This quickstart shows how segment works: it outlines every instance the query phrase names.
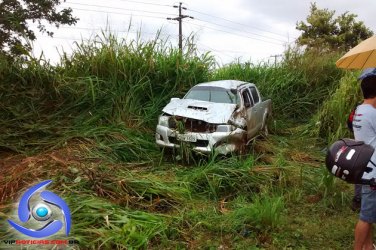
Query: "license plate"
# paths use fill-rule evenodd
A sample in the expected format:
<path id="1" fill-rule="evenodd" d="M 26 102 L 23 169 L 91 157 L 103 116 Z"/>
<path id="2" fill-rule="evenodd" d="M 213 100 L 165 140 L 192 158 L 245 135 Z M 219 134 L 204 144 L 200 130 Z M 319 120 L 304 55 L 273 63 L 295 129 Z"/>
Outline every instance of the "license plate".
<path id="1" fill-rule="evenodd" d="M 195 142 L 197 141 L 197 137 L 195 135 L 189 134 L 178 134 L 178 137 L 177 135 L 178 140 L 190 142 Z"/>

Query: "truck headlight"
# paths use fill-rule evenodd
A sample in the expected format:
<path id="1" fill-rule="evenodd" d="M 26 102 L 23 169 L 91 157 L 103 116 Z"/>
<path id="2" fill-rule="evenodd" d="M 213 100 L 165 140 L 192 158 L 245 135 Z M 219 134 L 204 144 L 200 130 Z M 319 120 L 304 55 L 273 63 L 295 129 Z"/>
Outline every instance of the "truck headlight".
<path id="1" fill-rule="evenodd" d="M 161 115 L 160 117 L 159 115 L 158 124 L 159 125 L 163 126 L 168 127 L 168 122 L 170 117 L 169 116 L 165 116 Z"/>
<path id="2" fill-rule="evenodd" d="M 230 125 L 218 125 L 216 131 L 217 132 L 230 132 L 234 130 L 234 126 Z"/>

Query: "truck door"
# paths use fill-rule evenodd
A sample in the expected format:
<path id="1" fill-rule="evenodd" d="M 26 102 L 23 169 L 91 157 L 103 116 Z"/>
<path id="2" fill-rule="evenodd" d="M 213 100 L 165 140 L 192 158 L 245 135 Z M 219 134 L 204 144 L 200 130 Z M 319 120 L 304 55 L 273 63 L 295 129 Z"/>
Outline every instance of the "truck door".
<path id="1" fill-rule="evenodd" d="M 247 138 L 250 139 L 254 137 L 258 131 L 256 127 L 256 115 L 255 111 L 253 107 L 253 100 L 251 96 L 251 94 L 248 88 L 244 88 L 241 93 L 243 101 L 244 109 L 246 114 L 247 126 Z"/>
<path id="2" fill-rule="evenodd" d="M 255 87 L 252 86 L 248 89 L 250 89 L 251 96 L 253 100 L 253 107 L 256 118 L 255 126 L 257 127 L 256 129 L 257 131 L 261 129 L 263 123 L 264 115 L 263 108 L 261 104 L 260 103 L 261 101 L 258 93 Z"/>

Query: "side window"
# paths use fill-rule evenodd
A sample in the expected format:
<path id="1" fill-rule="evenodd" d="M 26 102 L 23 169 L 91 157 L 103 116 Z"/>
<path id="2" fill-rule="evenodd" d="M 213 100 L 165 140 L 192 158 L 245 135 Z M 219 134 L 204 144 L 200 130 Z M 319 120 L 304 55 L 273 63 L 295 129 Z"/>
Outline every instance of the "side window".
<path id="1" fill-rule="evenodd" d="M 253 102 L 248 89 L 244 89 L 242 93 L 242 95 L 244 102 L 244 106 L 247 108 L 253 106 Z"/>
<path id="2" fill-rule="evenodd" d="M 254 102 L 254 103 L 258 103 L 259 101 L 259 96 L 255 87 L 252 87 L 250 88 L 251 92 Z"/>

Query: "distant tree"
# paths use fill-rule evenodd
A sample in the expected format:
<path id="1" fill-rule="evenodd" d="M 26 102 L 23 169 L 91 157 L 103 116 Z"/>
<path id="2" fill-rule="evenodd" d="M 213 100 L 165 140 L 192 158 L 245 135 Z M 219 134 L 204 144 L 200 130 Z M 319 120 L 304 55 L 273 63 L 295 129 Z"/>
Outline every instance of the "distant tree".
<path id="1" fill-rule="evenodd" d="M 342 50 L 346 51 L 355 46 L 361 41 L 364 40 L 373 35 L 373 33 L 370 29 L 366 27 L 362 21 L 356 21 L 357 15 L 346 12 L 335 18 L 335 11 L 330 11 L 327 9 L 318 9 L 315 3 L 311 3 L 310 9 L 310 13 L 306 19 L 306 22 L 301 21 L 296 24 L 296 29 L 302 31 L 302 33 L 297 40 L 298 45 L 305 46 L 309 49 L 329 50 L 331 51 Z"/>
<path id="2" fill-rule="evenodd" d="M 36 36 L 34 32 L 30 27 L 30 23 L 37 23 L 37 29 L 42 33 L 46 32 L 50 37 L 54 33 L 47 31 L 45 24 L 49 23 L 59 27 L 60 24 L 66 24 L 71 25 L 76 23 L 78 19 L 72 16 L 72 9 L 68 8 L 57 11 L 56 7 L 61 4 L 61 0 L 0 0 L 0 52 L 9 56 L 17 56 L 25 54 L 32 49 L 27 40 L 32 41 L 36 39 Z"/>

